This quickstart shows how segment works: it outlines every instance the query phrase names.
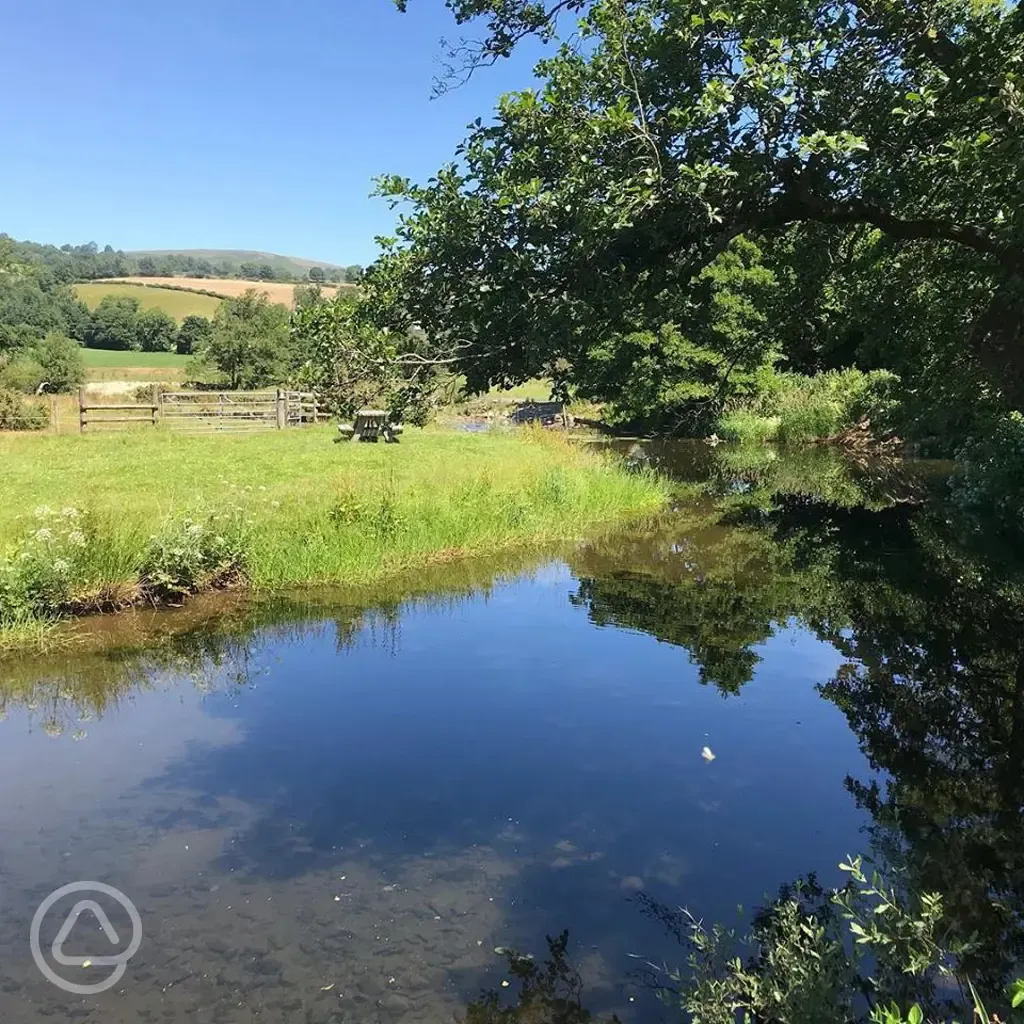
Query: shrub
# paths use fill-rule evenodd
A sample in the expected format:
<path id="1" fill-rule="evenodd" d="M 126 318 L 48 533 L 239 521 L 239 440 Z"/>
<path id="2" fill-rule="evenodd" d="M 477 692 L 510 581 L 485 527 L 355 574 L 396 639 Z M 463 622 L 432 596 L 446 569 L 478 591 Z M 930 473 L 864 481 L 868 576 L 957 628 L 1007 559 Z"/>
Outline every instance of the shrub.
<path id="1" fill-rule="evenodd" d="M 666 913 L 681 941 L 690 948 L 689 970 L 668 972 L 677 989 L 665 998 L 675 1002 L 688 1018 L 708 1024 L 733 1024 L 737 1019 L 763 1021 L 870 1021 L 874 1024 L 899 1024 L 905 1019 L 898 1006 L 909 1008 L 908 1021 L 945 1020 L 955 1008 L 945 1000 L 952 987 L 938 979 L 954 975 L 958 957 L 969 948 L 966 944 L 942 943 L 942 897 L 931 893 L 910 898 L 887 886 L 876 872 L 866 876 L 860 857 L 840 865 L 851 881 L 842 889 L 827 894 L 813 879 L 784 887 L 778 898 L 756 914 L 752 929 L 741 945 L 754 953 L 746 960 L 739 957 L 736 935 L 717 926 L 709 930 L 689 914 Z"/>
<path id="2" fill-rule="evenodd" d="M 49 418 L 47 410 L 37 403 L 24 401 L 23 395 L 0 386 L 0 430 L 12 430 L 19 431 L 45 429 Z"/>
<path id="3" fill-rule="evenodd" d="M 152 537 L 140 570 L 140 583 L 143 593 L 152 600 L 179 601 L 186 596 L 210 589 L 227 587 L 243 578 L 245 565 L 245 528 L 240 515 L 236 512 L 195 518 L 187 517 L 169 520 L 161 532 Z"/>
<path id="4" fill-rule="evenodd" d="M 28 618 L 44 618 L 56 616 L 73 601 L 75 583 L 81 579 L 81 566 L 87 556 L 93 533 L 87 517 L 77 508 L 68 507 L 58 512 L 47 506 L 41 506 L 34 511 L 32 527 L 10 553 L 0 561 L 0 624 L 20 622 Z"/>
<path id="5" fill-rule="evenodd" d="M 958 506 L 979 526 L 992 521 L 1016 533 L 1024 529 L 1024 414 L 1016 410 L 993 424 L 986 436 L 970 438 L 957 453 L 959 468 L 952 482 L 953 497 Z"/>
<path id="6" fill-rule="evenodd" d="M 16 354 L 3 364 L 0 370 L 0 387 L 13 392 L 32 395 L 36 393 L 40 385 L 46 378 L 45 370 L 37 359 L 33 355 L 31 351 L 24 351 Z"/>
<path id="7" fill-rule="evenodd" d="M 49 391 L 67 393 L 84 383 L 86 376 L 85 365 L 79 344 L 66 336 L 58 332 L 50 332 L 36 349 L 36 355 Z"/>
<path id="8" fill-rule="evenodd" d="M 767 371 L 758 375 L 758 392 L 756 397 L 728 411 L 719 418 L 715 428 L 724 436 L 744 442 L 760 442 L 776 440 L 784 444 L 795 444 L 831 436 L 865 418 L 870 420 L 876 433 L 883 435 L 891 430 L 898 404 L 895 394 L 899 378 L 886 371 L 863 372 L 854 368 L 808 376 Z"/>

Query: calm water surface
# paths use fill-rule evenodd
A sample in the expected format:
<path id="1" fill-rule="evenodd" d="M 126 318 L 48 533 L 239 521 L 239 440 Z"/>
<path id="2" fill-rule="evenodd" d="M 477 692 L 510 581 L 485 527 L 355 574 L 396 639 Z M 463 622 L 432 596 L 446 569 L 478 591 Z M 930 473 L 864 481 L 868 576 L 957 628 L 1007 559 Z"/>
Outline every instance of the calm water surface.
<path id="1" fill-rule="evenodd" d="M 993 966 L 1020 955 L 1020 819 L 1024 750 L 1024 663 L 1016 591 L 949 537 L 940 477 L 928 466 L 849 467 L 830 459 L 744 463 L 731 452 L 626 447 L 631 461 L 656 462 L 682 480 L 674 514 L 548 557 L 517 555 L 503 565 L 464 567 L 361 605 L 348 598 L 241 608 L 197 625 L 181 615 L 154 617 L 161 641 L 1 667 L 6 720 L 0 725 L 0 1021 L 451 1021 L 490 988 L 513 1002 L 516 991 L 496 945 L 545 955 L 545 937 L 567 929 L 589 1008 L 639 1022 L 671 1019 L 652 993 L 646 962 L 679 964 L 685 954 L 646 909 L 650 899 L 735 925 L 783 883 L 811 871 L 831 885 L 846 853 L 884 849 L 933 886 L 960 887 L 956 913 L 966 928 L 983 920 Z M 27 938 L 35 907 L 56 887 L 82 878 L 114 884 L 137 904 L 144 926 L 143 945 L 114 989 L 88 998 L 60 992 L 34 968 Z M 110 951 L 94 920 L 83 916 L 65 951 L 86 956 Z M 45 950 L 77 897 L 67 897 L 42 923 Z M 110 968 L 63 968 L 64 975 L 94 981 Z M 131 932 L 126 916 L 105 904 L 119 935 Z"/>

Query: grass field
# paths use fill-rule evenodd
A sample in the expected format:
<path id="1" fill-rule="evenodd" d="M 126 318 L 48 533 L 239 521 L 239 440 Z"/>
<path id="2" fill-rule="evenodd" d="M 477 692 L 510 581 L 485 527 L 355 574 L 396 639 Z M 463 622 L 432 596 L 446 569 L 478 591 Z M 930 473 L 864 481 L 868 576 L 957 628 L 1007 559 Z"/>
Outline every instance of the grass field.
<path id="1" fill-rule="evenodd" d="M 128 367 L 144 369 L 171 368 L 183 369 L 191 357 L 174 353 L 160 352 L 116 351 L 84 348 L 81 351 L 85 365 L 89 368 L 124 368 Z"/>
<path id="2" fill-rule="evenodd" d="M 88 382 L 130 381 L 170 383 L 186 379 L 189 357 L 172 353 L 146 353 L 135 351 L 115 351 L 87 349 L 81 350 L 86 367 Z"/>
<path id="3" fill-rule="evenodd" d="M 666 501 L 663 485 L 653 477 L 632 473 L 542 431 L 511 434 L 411 431 L 400 445 L 335 445 L 327 427 L 238 436 L 183 436 L 155 430 L 90 436 L 0 435 L 0 460 L 5 468 L 4 499 L 0 509 L 0 620 L 10 627 L 66 607 L 85 609 L 147 598 L 152 580 L 178 579 L 183 593 L 208 586 L 225 559 L 254 587 L 268 589 L 312 584 L 367 583 L 414 566 L 526 542 L 578 537 L 588 525 L 654 512 Z M 30 616 L 17 595 L 34 602 Z"/>
<path id="4" fill-rule="evenodd" d="M 135 298 L 143 309 L 160 308 L 180 322 L 188 315 L 213 316 L 221 301 L 215 297 L 189 292 L 117 282 L 107 282 L 100 281 L 74 285 L 75 294 L 91 309 L 95 309 L 106 295 Z"/>
<path id="5" fill-rule="evenodd" d="M 234 279 L 217 279 L 174 277 L 127 277 L 111 283 L 145 288 L 149 287 L 156 291 L 161 291 L 160 286 L 172 286 L 178 289 L 189 289 L 210 291 L 224 297 L 236 297 L 251 289 L 264 293 L 269 297 L 270 301 L 291 306 L 294 300 L 295 284 L 270 282 L 256 282 Z M 333 295 L 338 289 L 355 290 L 355 285 L 325 285 L 322 289 L 325 295 Z M 186 294 L 166 288 L 162 288 L 172 294 Z M 217 300 L 207 296 L 211 302 L 216 304 Z M 94 282 L 94 284 L 106 284 L 109 282 Z"/>

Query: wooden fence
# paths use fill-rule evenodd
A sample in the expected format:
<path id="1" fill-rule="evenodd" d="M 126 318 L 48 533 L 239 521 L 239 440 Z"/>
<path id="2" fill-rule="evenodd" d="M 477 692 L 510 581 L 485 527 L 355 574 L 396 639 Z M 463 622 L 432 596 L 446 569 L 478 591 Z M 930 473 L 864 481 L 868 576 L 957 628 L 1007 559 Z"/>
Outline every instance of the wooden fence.
<path id="1" fill-rule="evenodd" d="M 217 432 L 247 432 L 312 425 L 329 417 L 319 409 L 314 393 L 281 389 L 261 391 L 206 392 L 152 390 L 150 402 L 122 403 L 106 403 L 88 398 L 83 387 L 79 393 L 80 430 L 113 429 L 136 426 L 161 426 L 175 431 L 194 433 Z"/>

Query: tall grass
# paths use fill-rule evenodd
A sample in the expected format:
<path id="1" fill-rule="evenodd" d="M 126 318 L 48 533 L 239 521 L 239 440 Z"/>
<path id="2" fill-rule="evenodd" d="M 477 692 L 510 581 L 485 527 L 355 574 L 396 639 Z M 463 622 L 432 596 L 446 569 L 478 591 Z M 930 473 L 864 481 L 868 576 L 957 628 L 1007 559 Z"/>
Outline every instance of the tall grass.
<path id="1" fill-rule="evenodd" d="M 616 464 L 542 431 L 478 435 L 412 431 L 401 445 L 331 444 L 331 431 L 318 428 L 238 436 L 180 436 L 152 430 L 122 435 L 0 437 L 0 455 L 5 467 L 5 500 L 0 509 L 0 621 L 126 604 L 140 599 L 175 598 L 226 582 L 267 589 L 307 585 L 367 583 L 412 567 L 529 542 L 574 538 L 596 523 L 653 512 L 665 502 L 665 486 L 654 476 L 628 473 Z"/>
<path id="2" fill-rule="evenodd" d="M 762 389 L 756 397 L 722 414 L 716 425 L 716 432 L 726 438 L 744 443 L 761 443 L 776 441 L 781 444 L 798 444 L 832 436 L 868 417 L 876 431 L 884 433 L 888 427 L 895 407 L 893 395 L 898 378 L 884 371 L 862 372 L 854 368 L 809 376 L 773 373 L 764 376 Z"/>

